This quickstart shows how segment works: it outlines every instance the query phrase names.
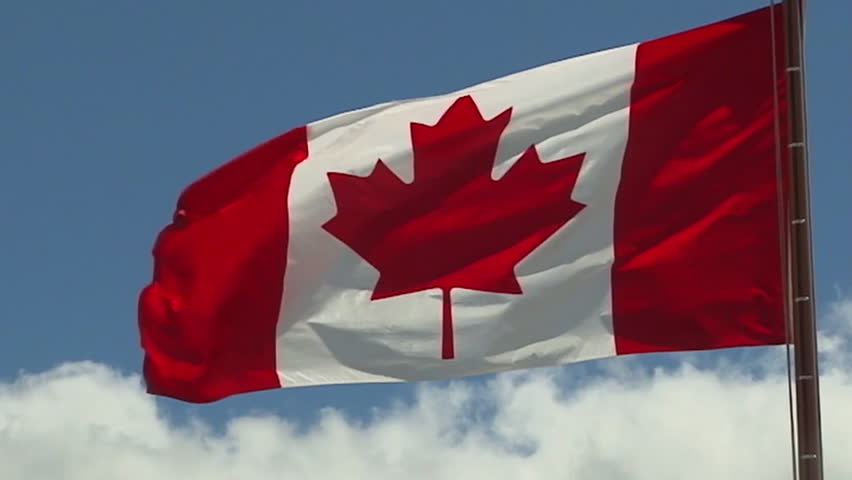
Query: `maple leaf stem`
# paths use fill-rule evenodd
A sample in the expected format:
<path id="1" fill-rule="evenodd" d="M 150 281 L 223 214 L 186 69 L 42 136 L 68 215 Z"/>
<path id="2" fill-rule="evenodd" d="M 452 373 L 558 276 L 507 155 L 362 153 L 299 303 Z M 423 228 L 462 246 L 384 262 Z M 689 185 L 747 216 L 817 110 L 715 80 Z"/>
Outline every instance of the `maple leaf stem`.
<path id="1" fill-rule="evenodd" d="M 451 288 L 444 288 L 442 291 L 443 312 L 442 321 L 442 359 L 450 359 L 454 358 L 454 337 L 452 315 Z"/>

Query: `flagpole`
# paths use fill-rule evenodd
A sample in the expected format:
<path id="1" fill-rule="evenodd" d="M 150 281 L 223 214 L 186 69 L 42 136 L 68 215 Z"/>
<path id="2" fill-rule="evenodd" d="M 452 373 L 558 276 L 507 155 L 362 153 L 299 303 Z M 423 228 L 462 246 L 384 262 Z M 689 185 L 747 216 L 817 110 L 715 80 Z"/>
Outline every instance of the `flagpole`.
<path id="1" fill-rule="evenodd" d="M 823 480 L 823 472 L 817 343 L 816 334 L 809 196 L 808 161 L 805 106 L 803 51 L 803 0 L 785 0 L 783 7 L 786 35 L 786 59 L 788 122 L 788 155 L 791 195 L 790 202 L 789 233 L 791 260 L 791 286 L 796 403 L 797 433 L 797 459 L 799 480 Z"/>

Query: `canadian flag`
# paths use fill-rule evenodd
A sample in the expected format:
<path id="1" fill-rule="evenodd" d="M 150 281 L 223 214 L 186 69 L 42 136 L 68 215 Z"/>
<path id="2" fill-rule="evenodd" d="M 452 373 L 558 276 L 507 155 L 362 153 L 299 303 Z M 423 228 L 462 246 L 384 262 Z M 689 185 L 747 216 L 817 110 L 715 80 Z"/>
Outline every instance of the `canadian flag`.
<path id="1" fill-rule="evenodd" d="M 776 164 L 785 101 L 781 17 L 771 21 L 769 8 L 663 38 L 560 61 L 444 95 L 382 104 L 324 119 L 290 131 L 251 150 L 189 186 L 180 198 L 174 220 L 156 240 L 154 281 L 141 292 L 139 320 L 149 392 L 195 402 L 213 401 L 232 394 L 270 388 L 336 383 L 410 381 L 458 377 L 627 354 L 784 343 L 784 267 L 779 239 L 779 181 Z M 779 41 L 773 48 L 771 24 Z"/>

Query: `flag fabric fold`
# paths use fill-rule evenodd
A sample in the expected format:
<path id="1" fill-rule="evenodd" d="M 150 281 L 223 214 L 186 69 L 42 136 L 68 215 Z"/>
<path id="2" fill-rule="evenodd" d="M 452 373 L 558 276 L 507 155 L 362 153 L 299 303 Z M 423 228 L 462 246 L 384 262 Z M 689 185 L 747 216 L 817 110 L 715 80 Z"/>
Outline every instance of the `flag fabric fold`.
<path id="1" fill-rule="evenodd" d="M 213 401 L 234 394 L 272 388 L 335 383 L 409 381 L 452 378 L 628 354 L 777 344 L 785 342 L 783 265 L 778 217 L 779 195 L 775 153 L 785 105 L 781 8 L 775 21 L 777 44 L 773 49 L 769 7 L 670 36 L 552 63 L 440 96 L 387 103 L 327 118 L 292 130 L 236 158 L 188 187 L 179 199 L 173 222 L 162 231 L 154 247 L 154 278 L 140 296 L 139 326 L 145 357 L 144 373 L 149 392 L 193 402 Z"/>

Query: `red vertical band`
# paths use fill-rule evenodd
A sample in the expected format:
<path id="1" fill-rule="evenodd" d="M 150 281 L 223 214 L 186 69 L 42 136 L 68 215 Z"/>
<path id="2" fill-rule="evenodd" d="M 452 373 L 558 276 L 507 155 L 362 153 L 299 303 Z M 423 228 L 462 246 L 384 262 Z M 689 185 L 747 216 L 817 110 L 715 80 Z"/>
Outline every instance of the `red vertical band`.
<path id="1" fill-rule="evenodd" d="M 180 197 L 174 222 L 162 231 L 154 248 L 155 269 L 153 282 L 143 290 L 140 300 L 139 324 L 145 356 L 144 373 L 149 392 L 195 402 L 208 402 L 236 393 L 280 387 L 276 369 L 276 328 L 280 305 L 287 254 L 288 226 L 287 194 L 294 167 L 308 156 L 306 128 L 302 127 L 286 133 L 238 157 L 190 186 Z"/>
<path id="2" fill-rule="evenodd" d="M 780 8 L 776 8 L 776 74 L 774 81 L 769 8 L 638 45 L 635 80 L 631 93 L 629 136 L 615 210 L 615 260 L 612 276 L 614 329 L 618 354 L 715 348 L 784 343 L 782 267 L 779 243 L 778 194 L 776 174 L 773 81 L 779 88 L 778 108 L 784 109 L 783 33 Z"/>

